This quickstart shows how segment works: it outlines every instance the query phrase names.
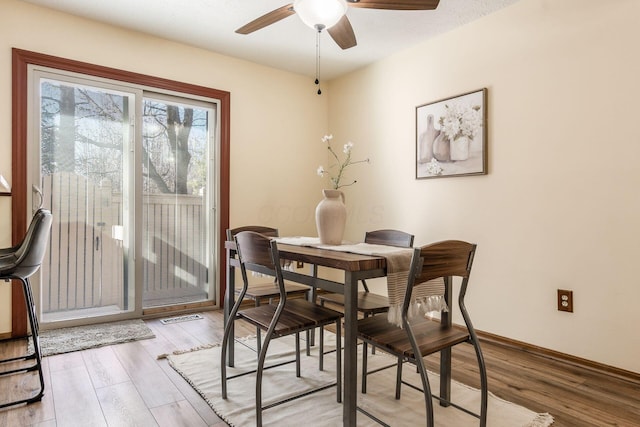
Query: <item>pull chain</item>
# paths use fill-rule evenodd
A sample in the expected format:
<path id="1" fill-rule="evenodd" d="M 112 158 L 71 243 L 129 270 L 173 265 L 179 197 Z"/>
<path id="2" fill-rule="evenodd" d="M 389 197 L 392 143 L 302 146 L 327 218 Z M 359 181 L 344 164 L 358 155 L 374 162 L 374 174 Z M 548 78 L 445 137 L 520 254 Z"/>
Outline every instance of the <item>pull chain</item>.
<path id="1" fill-rule="evenodd" d="M 321 32 L 324 27 L 317 24 L 316 43 L 316 76 L 315 83 L 318 87 L 317 94 L 320 95 L 322 93 L 320 85 L 320 38 Z"/>

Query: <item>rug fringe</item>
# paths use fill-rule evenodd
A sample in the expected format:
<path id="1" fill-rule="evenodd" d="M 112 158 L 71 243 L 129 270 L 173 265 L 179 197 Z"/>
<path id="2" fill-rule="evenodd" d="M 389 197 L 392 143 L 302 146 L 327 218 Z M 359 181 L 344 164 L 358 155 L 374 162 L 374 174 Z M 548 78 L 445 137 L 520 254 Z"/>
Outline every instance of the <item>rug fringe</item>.
<path id="1" fill-rule="evenodd" d="M 218 343 L 216 344 L 210 344 L 202 345 L 190 348 L 191 349 L 181 350 L 176 350 L 170 353 L 164 353 L 160 354 L 157 356 L 157 360 L 165 359 L 166 358 L 171 355 L 178 355 L 206 349 L 208 349 L 219 346 L 221 345 Z"/>
<path id="2" fill-rule="evenodd" d="M 554 417 L 548 413 L 539 413 L 534 420 L 533 420 L 528 424 L 524 427 L 547 427 L 553 424 L 554 422 Z"/>
<path id="3" fill-rule="evenodd" d="M 163 353 L 156 356 L 157 360 L 165 359 L 171 355 L 179 355 L 196 351 L 208 349 L 220 346 L 222 343 L 212 343 L 208 344 L 204 344 L 184 350 L 176 350 L 170 353 Z M 241 343 L 244 342 L 249 341 L 256 338 L 255 334 L 247 337 L 236 338 L 236 341 Z"/>
<path id="4" fill-rule="evenodd" d="M 215 407 L 213 402 L 207 397 L 205 392 L 198 387 L 195 383 L 178 368 L 176 367 L 171 359 L 169 359 L 168 362 L 171 367 L 177 372 L 207 403 L 217 416 L 223 420 L 229 427 L 236 427 L 236 425 L 224 414 Z M 212 344 L 209 348 L 219 347 L 220 343 L 216 344 Z M 166 358 L 169 355 L 165 355 Z M 157 357 L 160 358 L 161 355 Z"/>

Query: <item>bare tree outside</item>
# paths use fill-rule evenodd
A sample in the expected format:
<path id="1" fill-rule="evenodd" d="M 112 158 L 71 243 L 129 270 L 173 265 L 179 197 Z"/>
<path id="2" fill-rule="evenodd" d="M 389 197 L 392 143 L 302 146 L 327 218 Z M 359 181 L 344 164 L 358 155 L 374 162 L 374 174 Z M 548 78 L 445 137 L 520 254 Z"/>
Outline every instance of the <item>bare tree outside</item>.
<path id="1" fill-rule="evenodd" d="M 144 191 L 151 193 L 197 194 L 206 182 L 205 170 L 202 166 L 206 160 L 207 134 L 207 114 L 205 110 L 197 110 L 150 99 L 145 99 L 144 106 L 143 163 L 145 180 L 144 185 Z"/>
<path id="2" fill-rule="evenodd" d="M 42 129 L 42 173 L 47 174 L 63 171 L 77 173 L 97 184 L 107 179 L 115 191 L 121 191 L 122 185 L 119 171 L 122 165 L 123 141 L 127 133 L 128 113 L 127 98 L 116 94 L 94 91 L 85 88 L 63 85 L 57 82 L 45 82 L 42 88 L 43 95 L 41 105 Z M 142 154 L 144 181 L 144 191 L 152 193 L 197 194 L 206 184 L 206 171 L 207 127 L 208 118 L 206 111 L 150 99 L 143 101 L 143 131 Z"/>

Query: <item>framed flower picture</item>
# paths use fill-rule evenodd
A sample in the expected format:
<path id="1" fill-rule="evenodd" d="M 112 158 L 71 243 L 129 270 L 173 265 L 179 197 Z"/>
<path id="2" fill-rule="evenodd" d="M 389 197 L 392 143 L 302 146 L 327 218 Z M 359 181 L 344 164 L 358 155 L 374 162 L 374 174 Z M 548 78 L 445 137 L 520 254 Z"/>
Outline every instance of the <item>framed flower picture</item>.
<path id="1" fill-rule="evenodd" d="M 487 88 L 440 100 L 416 107 L 416 179 L 455 176 L 479 175 L 487 173 L 487 147 L 486 104 Z"/>

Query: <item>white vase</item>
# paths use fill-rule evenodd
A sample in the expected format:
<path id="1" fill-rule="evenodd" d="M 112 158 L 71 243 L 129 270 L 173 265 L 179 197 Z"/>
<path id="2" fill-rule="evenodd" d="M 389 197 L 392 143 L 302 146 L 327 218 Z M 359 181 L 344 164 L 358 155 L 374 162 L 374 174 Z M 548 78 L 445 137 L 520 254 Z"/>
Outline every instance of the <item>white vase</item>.
<path id="1" fill-rule="evenodd" d="M 456 161 L 467 160 L 469 156 L 469 149 L 470 141 L 468 137 L 464 136 L 460 136 L 451 142 L 450 147 L 450 157 L 452 161 Z"/>
<path id="2" fill-rule="evenodd" d="M 315 214 L 316 218 L 316 225 L 321 244 L 336 245 L 340 245 L 344 234 L 347 212 L 342 191 L 326 189 L 323 192 L 324 197 L 317 206 Z"/>

